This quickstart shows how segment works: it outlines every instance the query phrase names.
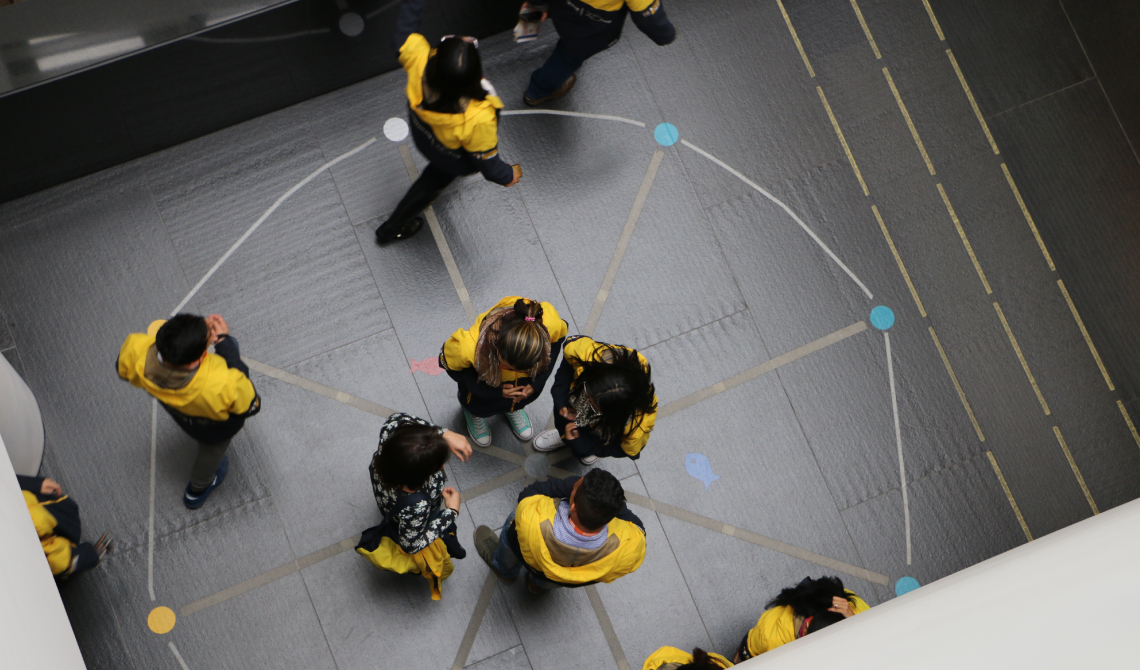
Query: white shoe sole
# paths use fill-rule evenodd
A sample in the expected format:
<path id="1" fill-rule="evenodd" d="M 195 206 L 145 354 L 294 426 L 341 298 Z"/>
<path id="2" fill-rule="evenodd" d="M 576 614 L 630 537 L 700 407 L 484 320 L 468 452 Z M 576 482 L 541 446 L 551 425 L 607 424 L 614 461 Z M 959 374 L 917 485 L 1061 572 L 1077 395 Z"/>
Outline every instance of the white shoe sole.
<path id="1" fill-rule="evenodd" d="M 539 434 L 535 439 L 532 445 L 535 450 L 541 452 L 549 452 L 554 451 L 564 446 L 564 445 L 560 438 L 552 444 L 544 444 L 548 441 L 543 439 L 546 435 L 553 433 L 557 437 L 557 430 L 550 430 Z"/>

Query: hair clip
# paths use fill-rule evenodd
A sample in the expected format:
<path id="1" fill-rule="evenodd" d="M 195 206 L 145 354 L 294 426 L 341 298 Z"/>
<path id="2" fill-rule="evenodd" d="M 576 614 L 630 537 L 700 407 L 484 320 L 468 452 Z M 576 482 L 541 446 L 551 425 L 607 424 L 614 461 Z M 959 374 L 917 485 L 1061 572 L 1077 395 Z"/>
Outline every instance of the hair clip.
<path id="1" fill-rule="evenodd" d="M 530 316 L 526 316 L 525 318 L 524 316 L 526 322 L 533 322 L 537 319 L 534 317 Z"/>

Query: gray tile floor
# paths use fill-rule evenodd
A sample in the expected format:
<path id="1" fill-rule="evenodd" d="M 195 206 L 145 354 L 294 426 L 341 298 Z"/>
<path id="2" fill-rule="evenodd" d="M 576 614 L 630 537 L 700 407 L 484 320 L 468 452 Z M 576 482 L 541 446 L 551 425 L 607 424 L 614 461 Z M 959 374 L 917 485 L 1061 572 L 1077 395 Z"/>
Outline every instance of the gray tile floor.
<path id="1" fill-rule="evenodd" d="M 87 529 L 114 531 L 120 546 L 98 571 L 61 588 L 89 668 L 179 668 L 174 649 L 190 668 L 472 667 L 484 669 L 638 666 L 658 645 L 703 646 L 728 654 L 773 594 L 804 576 L 837 573 L 872 605 L 893 597 L 895 580 L 911 575 L 923 584 L 1140 495 L 1140 448 L 1097 363 L 1059 284 L 1093 260 L 1059 243 L 1051 269 L 1002 168 L 1006 164 L 1049 248 L 1069 216 L 1095 211 L 1098 226 L 1127 240 L 1128 205 L 1140 178 L 1082 56 L 1057 13 L 1009 16 L 934 3 L 948 41 L 942 41 L 920 0 L 860 1 L 879 59 L 849 1 L 784 1 L 798 46 L 778 4 L 718 1 L 669 7 L 681 38 L 659 49 L 631 29 L 621 43 L 584 66 L 576 90 L 552 109 L 627 117 L 647 125 L 550 115 L 503 116 L 502 151 L 525 169 L 522 184 L 507 190 L 472 177 L 456 184 L 435 205 L 444 240 L 476 311 L 511 293 L 548 300 L 582 333 L 655 151 L 664 153 L 596 328 L 597 338 L 636 346 L 652 361 L 663 412 L 641 461 L 600 462 L 622 479 L 647 527 L 649 554 L 641 570 L 613 584 L 531 598 L 522 587 L 486 586 L 488 571 L 475 556 L 459 563 L 436 603 L 418 578 L 380 573 L 339 544 L 378 520 L 365 470 L 386 407 L 419 414 L 458 430 L 463 425 L 450 378 L 410 370 L 469 320 L 431 233 L 382 249 L 371 234 L 409 184 L 400 148 L 380 132 L 386 119 L 405 116 L 402 73 L 392 73 L 0 207 L 0 350 L 21 371 L 41 401 L 49 442 L 43 468 L 81 502 Z M 315 170 L 375 136 L 376 142 L 318 175 L 278 207 L 189 300 L 188 310 L 225 314 L 255 370 L 265 409 L 234 444 L 230 479 L 201 511 L 187 512 L 179 501 L 192 454 L 189 440 L 160 412 L 157 424 L 153 542 L 150 548 L 151 403 L 142 393 L 116 380 L 111 365 L 123 336 L 165 316 L 277 199 Z M 503 522 L 525 480 L 519 469 L 530 450 L 496 422 L 493 448 L 448 467 L 452 481 L 467 493 L 460 531 Z M 503 36 L 484 41 L 485 68 L 509 107 L 517 109 L 526 78 L 553 44 L 550 34 L 519 47 Z M 869 327 L 789 362 L 779 357 L 859 322 L 877 305 L 889 305 L 898 319 L 889 332 L 906 486 L 903 496 L 884 333 Z M 686 144 L 660 148 L 651 131 L 661 122 L 785 202 L 875 295 L 866 295 L 778 205 Z M 996 47 L 966 30 L 975 24 L 1006 35 L 1007 88 L 977 63 Z M 995 153 L 945 50 L 950 45 L 961 63 L 1000 154 Z M 174 631 L 158 637 L 144 623 L 156 605 L 182 612 Z M 719 478 L 707 488 L 684 468 L 688 453 L 705 454 Z M 780 364 L 741 383 L 718 384 L 774 359 Z M 539 426 L 550 416 L 549 395 L 529 409 Z M 912 130 L 883 72 L 885 66 L 910 116 Z M 1092 167 L 1090 136 L 1109 166 Z"/>

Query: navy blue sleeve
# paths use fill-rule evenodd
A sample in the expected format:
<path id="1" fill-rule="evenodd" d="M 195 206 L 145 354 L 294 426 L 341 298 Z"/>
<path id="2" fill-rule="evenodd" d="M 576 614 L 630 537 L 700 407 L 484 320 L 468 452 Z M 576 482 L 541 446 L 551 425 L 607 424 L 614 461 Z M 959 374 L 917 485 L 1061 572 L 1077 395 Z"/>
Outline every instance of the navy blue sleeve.
<path id="1" fill-rule="evenodd" d="M 471 154 L 476 160 L 479 169 L 485 179 L 505 186 L 514 179 L 514 173 L 511 165 L 501 158 L 497 147 L 491 151 Z"/>
<path id="2" fill-rule="evenodd" d="M 632 512 L 627 505 L 623 505 L 622 509 L 615 517 L 636 525 L 641 529 L 644 534 L 645 531 L 645 526 L 641 519 Z"/>
<path id="3" fill-rule="evenodd" d="M 44 478 L 42 477 L 34 477 L 19 475 L 16 476 L 21 490 L 32 492 L 34 494 L 39 495 L 41 491 Z"/>
<path id="4" fill-rule="evenodd" d="M 559 479 L 551 478 L 542 483 L 537 481 L 526 487 L 519 493 L 518 502 L 520 502 L 526 498 L 538 495 L 542 495 L 557 499 L 569 498 L 573 490 L 574 485 L 582 477 L 576 476 L 572 476 L 564 479 Z"/>
<path id="5" fill-rule="evenodd" d="M 501 388 L 496 388 L 481 382 L 477 372 L 474 367 L 471 367 L 456 371 L 449 369 L 445 366 L 441 365 L 446 371 L 449 376 L 459 384 L 461 388 L 471 393 L 476 396 L 490 399 L 503 398 L 502 392 Z"/>
<path id="6" fill-rule="evenodd" d="M 554 414 L 558 417 L 559 410 L 566 407 L 570 407 L 570 387 L 574 377 L 573 367 L 564 358 L 560 364 L 551 390 L 554 406 Z"/>
<path id="7" fill-rule="evenodd" d="M 426 0 L 404 0 L 401 5 L 400 12 L 396 21 L 396 28 L 393 37 L 393 45 L 397 55 L 410 34 L 418 32 L 422 21 Z"/>
<path id="8" fill-rule="evenodd" d="M 640 30 L 657 44 L 663 46 L 672 43 L 676 37 L 676 30 L 669 20 L 662 5 L 661 0 L 657 0 L 644 10 L 639 12 L 631 11 L 630 16 L 636 26 Z"/>
<path id="9" fill-rule="evenodd" d="M 223 358 L 229 368 L 234 368 L 239 370 L 248 377 L 250 374 L 248 366 L 241 359 L 237 340 L 230 335 L 226 335 L 219 340 L 215 345 L 215 352 Z"/>

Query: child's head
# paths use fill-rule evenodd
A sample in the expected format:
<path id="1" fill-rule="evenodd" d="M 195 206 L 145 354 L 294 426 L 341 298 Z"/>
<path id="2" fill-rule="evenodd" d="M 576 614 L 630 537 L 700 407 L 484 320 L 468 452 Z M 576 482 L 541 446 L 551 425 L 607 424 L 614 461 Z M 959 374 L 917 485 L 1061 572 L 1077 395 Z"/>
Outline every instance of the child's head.
<path id="1" fill-rule="evenodd" d="M 795 615 L 805 618 L 805 635 L 824 628 L 845 618 L 841 613 L 828 611 L 833 607 L 833 598 L 851 599 L 839 577 L 822 577 L 818 579 L 806 578 L 794 587 L 784 589 L 766 606 L 770 608 L 780 606 L 791 606 Z"/>
<path id="2" fill-rule="evenodd" d="M 397 427 L 381 445 L 379 452 L 374 456 L 373 467 L 385 488 L 419 490 L 433 474 L 440 471 L 450 456 L 450 451 L 446 442 L 434 427 L 415 424 Z"/>
<path id="3" fill-rule="evenodd" d="M 515 371 L 537 374 L 549 366 L 551 338 L 542 320 L 543 310 L 539 302 L 520 298 L 515 303 L 511 311 L 499 320 L 495 345 L 501 363 L 505 364 Z"/>
<path id="4" fill-rule="evenodd" d="M 599 433 L 610 435 L 627 435 L 640 424 L 641 417 L 656 411 L 655 389 L 651 379 L 651 368 L 647 362 L 643 365 L 636 351 L 612 345 L 604 345 L 592 359 L 576 361 L 583 369 L 573 382 L 573 388 L 584 391 L 600 415 Z"/>
<path id="5" fill-rule="evenodd" d="M 675 670 L 723 670 L 722 666 L 711 658 L 707 652 L 699 647 L 692 650 L 693 661 L 689 663 L 678 666 Z"/>
<path id="6" fill-rule="evenodd" d="M 162 361 L 173 366 L 186 366 L 198 361 L 206 352 L 209 342 L 209 329 L 204 318 L 197 315 L 180 313 L 165 322 L 157 331 L 155 344 Z"/>
<path id="7" fill-rule="evenodd" d="M 583 530 L 590 532 L 599 531 L 611 521 L 622 508 L 625 503 L 624 491 L 620 483 L 613 474 L 604 470 L 592 469 L 575 484 L 570 500 L 575 521 Z"/>
<path id="8" fill-rule="evenodd" d="M 425 100 L 424 107 L 436 111 L 446 113 L 457 113 L 463 111 L 459 106 L 459 101 L 463 98 L 482 100 L 487 96 L 481 84 L 483 74 L 479 52 L 473 38 L 450 36 L 442 39 L 429 59 L 425 68 L 424 75 L 429 91 L 425 92 L 431 99 Z"/>

